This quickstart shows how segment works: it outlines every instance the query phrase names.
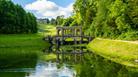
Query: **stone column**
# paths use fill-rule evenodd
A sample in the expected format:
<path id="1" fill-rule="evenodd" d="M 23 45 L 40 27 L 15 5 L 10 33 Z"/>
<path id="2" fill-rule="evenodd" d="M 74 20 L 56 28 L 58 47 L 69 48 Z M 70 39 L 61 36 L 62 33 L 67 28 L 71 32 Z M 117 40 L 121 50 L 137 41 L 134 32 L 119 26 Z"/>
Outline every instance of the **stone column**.
<path id="1" fill-rule="evenodd" d="M 83 35 L 82 30 L 82 26 L 80 29 L 80 35 L 82 36 Z"/>
<path id="2" fill-rule="evenodd" d="M 80 48 L 80 61 L 82 61 L 83 52 L 83 48 Z"/>
<path id="3" fill-rule="evenodd" d="M 69 32 L 70 37 L 72 34 L 72 29 L 70 27 Z"/>
<path id="4" fill-rule="evenodd" d="M 64 62 L 64 60 L 65 54 L 63 50 L 62 51 L 62 62 Z"/>
<path id="5" fill-rule="evenodd" d="M 61 52 L 57 51 L 57 61 L 59 64 L 60 60 L 59 55 L 60 53 Z"/>
<path id="6" fill-rule="evenodd" d="M 71 36 L 73 36 L 73 29 L 71 27 Z"/>
<path id="7" fill-rule="evenodd" d="M 67 29 L 65 31 L 67 37 L 68 33 L 68 30 Z"/>
<path id="8" fill-rule="evenodd" d="M 59 31 L 61 30 L 57 29 L 57 36 L 59 36 Z"/>
<path id="9" fill-rule="evenodd" d="M 82 27 L 80 29 L 80 44 L 82 44 L 83 40 L 83 38 Z"/>
<path id="10" fill-rule="evenodd" d="M 75 49 L 74 53 L 75 63 L 77 62 L 77 51 Z"/>
<path id="11" fill-rule="evenodd" d="M 74 27 L 73 31 L 74 29 L 73 34 L 75 37 L 76 35 L 76 29 Z"/>
<path id="12" fill-rule="evenodd" d="M 64 29 L 62 28 L 61 32 L 61 36 L 64 36 Z"/>
<path id="13" fill-rule="evenodd" d="M 77 41 L 75 37 L 74 38 L 74 44 L 77 44 Z"/>
<path id="14" fill-rule="evenodd" d="M 61 39 L 61 43 L 63 46 L 64 36 L 64 29 L 62 27 L 61 33 L 62 31 L 62 34 L 61 37 L 62 35 Z"/>

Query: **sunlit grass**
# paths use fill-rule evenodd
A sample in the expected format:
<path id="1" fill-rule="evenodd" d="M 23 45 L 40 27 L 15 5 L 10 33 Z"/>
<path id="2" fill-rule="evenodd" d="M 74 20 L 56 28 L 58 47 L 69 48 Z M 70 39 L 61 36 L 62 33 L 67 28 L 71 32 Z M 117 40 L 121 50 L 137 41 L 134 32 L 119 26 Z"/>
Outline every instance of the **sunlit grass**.
<path id="1" fill-rule="evenodd" d="M 53 25 L 41 24 L 39 24 L 39 29 L 43 30 L 42 34 L 45 36 L 50 35 L 56 35 L 56 27 Z"/>
<path id="2" fill-rule="evenodd" d="M 20 62 L 23 62 L 27 60 L 30 61 L 36 60 L 40 54 L 41 54 L 43 49 L 47 46 L 48 46 L 48 43 L 44 42 L 42 39 L 43 35 L 42 37 L 41 34 L 12 34 L 8 35 L 0 35 L 0 68 L 8 67 L 11 66 L 15 66 L 15 64 L 20 64 Z"/>
<path id="3" fill-rule="evenodd" d="M 98 54 L 106 58 L 116 62 L 119 63 L 129 66 L 136 67 L 138 67 L 138 63 L 135 61 L 138 60 L 138 44 L 124 41 L 113 40 L 107 39 L 100 39 L 98 38 L 94 40 L 90 43 L 89 42 L 88 49 L 96 53 L 97 54 Z"/>

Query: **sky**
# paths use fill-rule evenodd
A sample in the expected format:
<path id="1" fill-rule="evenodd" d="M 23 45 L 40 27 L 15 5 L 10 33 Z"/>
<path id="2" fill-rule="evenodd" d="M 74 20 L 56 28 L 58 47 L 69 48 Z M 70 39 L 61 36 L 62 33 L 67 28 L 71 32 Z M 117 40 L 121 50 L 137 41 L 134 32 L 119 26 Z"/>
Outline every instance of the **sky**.
<path id="1" fill-rule="evenodd" d="M 55 18 L 60 15 L 65 15 L 63 16 L 68 17 L 72 15 L 73 11 L 73 3 L 76 1 L 74 0 L 11 0 L 16 4 L 18 4 L 22 6 L 26 11 L 31 12 L 38 18 Z"/>

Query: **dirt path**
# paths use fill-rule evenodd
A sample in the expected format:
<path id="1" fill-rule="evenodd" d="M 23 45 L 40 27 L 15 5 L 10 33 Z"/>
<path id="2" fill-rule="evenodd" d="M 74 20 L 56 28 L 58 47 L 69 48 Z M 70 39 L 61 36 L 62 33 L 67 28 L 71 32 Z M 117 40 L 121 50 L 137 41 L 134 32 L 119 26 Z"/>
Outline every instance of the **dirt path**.
<path id="1" fill-rule="evenodd" d="M 118 40 L 114 40 L 117 41 L 127 42 L 131 43 L 138 44 L 138 41 L 128 41 Z"/>
<path id="2" fill-rule="evenodd" d="M 138 44 L 138 41 L 132 41 L 130 42 Z"/>
<path id="3" fill-rule="evenodd" d="M 132 43 L 138 44 L 138 40 L 136 41 L 131 41 L 119 40 L 113 40 L 115 41 L 119 41 Z M 102 38 L 97 38 L 100 39 Z"/>

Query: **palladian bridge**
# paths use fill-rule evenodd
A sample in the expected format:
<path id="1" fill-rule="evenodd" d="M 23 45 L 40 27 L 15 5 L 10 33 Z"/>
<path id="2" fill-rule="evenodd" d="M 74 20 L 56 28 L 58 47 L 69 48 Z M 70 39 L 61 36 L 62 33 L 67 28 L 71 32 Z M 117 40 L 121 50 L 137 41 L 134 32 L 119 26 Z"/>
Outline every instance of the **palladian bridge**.
<path id="1" fill-rule="evenodd" d="M 53 39 L 57 40 L 55 41 L 59 41 L 62 43 L 60 44 L 65 44 L 65 41 L 66 43 L 68 38 L 68 41 L 73 41 L 75 45 L 76 44 L 79 44 L 77 43 L 81 44 L 85 42 L 84 41 L 88 43 L 89 42 L 93 39 L 91 36 L 88 36 L 84 35 L 83 30 L 82 32 L 82 27 L 80 26 L 74 26 L 70 27 L 56 27 L 57 33 L 54 37 L 53 35 Z"/>

